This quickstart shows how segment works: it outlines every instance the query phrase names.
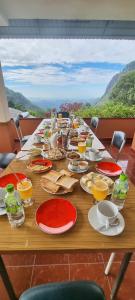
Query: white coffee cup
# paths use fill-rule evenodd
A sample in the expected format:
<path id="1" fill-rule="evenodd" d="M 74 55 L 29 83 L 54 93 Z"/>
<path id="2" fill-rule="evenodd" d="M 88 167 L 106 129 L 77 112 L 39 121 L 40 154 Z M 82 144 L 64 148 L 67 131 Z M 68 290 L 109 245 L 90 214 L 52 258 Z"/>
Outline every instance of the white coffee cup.
<path id="1" fill-rule="evenodd" d="M 98 221 L 103 225 L 105 225 L 106 229 L 108 229 L 110 225 L 114 223 L 114 222 L 117 218 L 118 212 L 119 212 L 117 206 L 113 203 L 107 200 L 100 202 L 97 204 L 97 213 Z"/>
<path id="2" fill-rule="evenodd" d="M 89 158 L 93 161 L 100 157 L 100 152 L 98 150 L 91 148 L 89 151 Z"/>

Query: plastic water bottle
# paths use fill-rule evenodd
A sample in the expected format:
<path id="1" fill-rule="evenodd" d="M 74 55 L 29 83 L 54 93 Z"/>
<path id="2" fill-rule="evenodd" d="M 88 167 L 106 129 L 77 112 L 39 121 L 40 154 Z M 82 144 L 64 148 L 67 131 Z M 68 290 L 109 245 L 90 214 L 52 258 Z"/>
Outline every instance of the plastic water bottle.
<path id="1" fill-rule="evenodd" d="M 18 193 L 18 192 L 14 190 L 14 186 L 13 184 L 9 184 L 6 186 L 6 190 L 7 192 L 5 196 L 5 202 L 6 210 L 9 222 L 12 228 L 13 227 L 18 227 L 22 225 L 24 223 L 25 217 L 24 209 Z"/>
<path id="2" fill-rule="evenodd" d="M 126 200 L 127 196 L 128 188 L 129 188 L 128 183 L 128 176 L 126 174 L 122 173 L 119 178 L 115 181 L 113 190 L 111 198 L 111 201 L 118 206 L 118 209 L 121 210 L 123 208 L 125 200 Z"/>

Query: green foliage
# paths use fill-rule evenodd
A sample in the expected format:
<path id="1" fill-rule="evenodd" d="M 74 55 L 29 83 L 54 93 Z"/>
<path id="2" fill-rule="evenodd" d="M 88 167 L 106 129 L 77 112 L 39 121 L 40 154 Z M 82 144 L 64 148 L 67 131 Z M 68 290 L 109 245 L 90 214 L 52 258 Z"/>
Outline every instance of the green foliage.
<path id="1" fill-rule="evenodd" d="M 117 101 L 117 103 L 115 102 L 110 101 L 101 105 L 93 106 L 90 107 L 84 106 L 79 110 L 76 113 L 77 116 L 86 117 L 99 116 L 97 117 L 108 118 L 114 117 L 122 118 L 135 117 L 135 105 L 130 106 L 121 102 Z"/>
<path id="2" fill-rule="evenodd" d="M 114 101 L 118 101 L 116 100 L 119 99 L 119 101 L 129 105 L 134 105 L 135 103 L 135 71 L 131 71 L 127 73 L 121 76 L 121 77 L 117 83 L 112 90 L 111 94 L 110 94 L 109 98 Z"/>

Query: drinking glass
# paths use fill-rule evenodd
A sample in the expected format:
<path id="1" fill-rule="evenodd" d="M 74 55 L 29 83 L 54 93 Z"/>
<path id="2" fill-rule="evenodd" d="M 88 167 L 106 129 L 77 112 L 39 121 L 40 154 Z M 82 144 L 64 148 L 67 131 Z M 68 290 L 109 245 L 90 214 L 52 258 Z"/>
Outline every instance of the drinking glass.
<path id="1" fill-rule="evenodd" d="M 17 191 L 18 191 L 24 207 L 27 207 L 32 205 L 33 203 L 32 195 L 33 191 L 32 184 L 31 180 L 26 178 L 27 179 L 21 180 L 23 181 L 18 182 L 17 187 Z"/>
<path id="2" fill-rule="evenodd" d="M 61 119 L 62 119 L 62 113 L 58 113 L 58 118 Z"/>
<path id="3" fill-rule="evenodd" d="M 96 180 L 92 182 L 91 192 L 92 192 L 94 199 L 94 204 L 98 203 L 98 201 L 102 201 L 107 197 L 108 193 L 108 187 L 107 183 L 102 180 Z"/>
<path id="4" fill-rule="evenodd" d="M 83 158 L 84 158 L 86 150 L 86 142 L 79 142 L 78 145 L 78 151 L 80 154 L 82 159 Z"/>

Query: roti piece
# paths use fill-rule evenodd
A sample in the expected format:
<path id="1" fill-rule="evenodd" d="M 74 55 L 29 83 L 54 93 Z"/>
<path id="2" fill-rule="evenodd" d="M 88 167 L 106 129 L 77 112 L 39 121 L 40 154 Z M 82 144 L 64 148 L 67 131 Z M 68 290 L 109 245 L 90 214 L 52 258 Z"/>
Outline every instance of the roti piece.
<path id="1" fill-rule="evenodd" d="M 50 182 L 56 183 L 57 181 L 62 175 L 61 173 L 54 170 L 52 170 L 43 176 L 41 177 L 49 180 L 52 181 Z"/>
<path id="2" fill-rule="evenodd" d="M 64 175 L 66 176 L 61 177 L 57 182 L 58 185 L 62 186 L 67 189 L 71 189 L 71 186 L 72 188 L 74 184 L 78 182 L 78 180 L 69 176 L 68 176 Z"/>
<path id="3" fill-rule="evenodd" d="M 53 193 L 57 193 L 60 188 L 60 186 L 54 183 L 47 179 L 42 177 L 41 181 L 41 185 L 42 187 L 47 189 L 49 191 Z"/>
<path id="4" fill-rule="evenodd" d="M 48 168 L 48 166 L 40 165 L 36 164 L 38 165 L 34 164 L 36 165 L 32 164 L 34 165 L 30 165 L 29 168 L 31 171 L 36 171 L 34 172 L 39 171 L 47 170 Z"/>

